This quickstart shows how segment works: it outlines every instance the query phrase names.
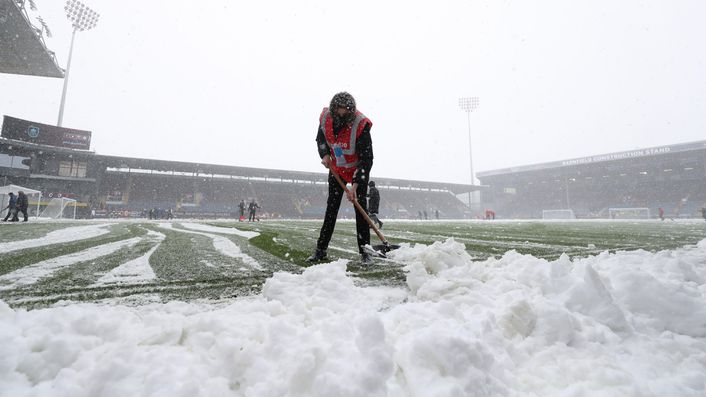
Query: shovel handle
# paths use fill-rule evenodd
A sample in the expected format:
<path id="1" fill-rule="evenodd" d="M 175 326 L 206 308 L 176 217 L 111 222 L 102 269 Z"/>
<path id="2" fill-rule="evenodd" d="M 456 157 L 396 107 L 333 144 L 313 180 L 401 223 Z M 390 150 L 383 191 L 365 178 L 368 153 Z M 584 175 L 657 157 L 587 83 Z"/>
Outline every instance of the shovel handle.
<path id="1" fill-rule="evenodd" d="M 383 244 L 387 246 L 389 244 L 384 236 L 376 226 L 367 213 L 358 202 L 356 199 L 353 203 L 355 207 L 358 211 L 364 218 L 370 226 L 374 231 Z M 333 169 L 329 169 L 331 173 L 335 178 L 339 184 L 344 190 L 348 194 L 349 190 L 344 182 L 340 177 Z"/>

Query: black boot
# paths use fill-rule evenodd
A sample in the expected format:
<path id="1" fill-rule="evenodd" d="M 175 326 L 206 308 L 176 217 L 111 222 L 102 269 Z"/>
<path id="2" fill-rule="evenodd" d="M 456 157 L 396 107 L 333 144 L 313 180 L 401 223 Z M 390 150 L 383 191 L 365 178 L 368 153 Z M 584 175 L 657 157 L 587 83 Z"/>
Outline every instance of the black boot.
<path id="1" fill-rule="evenodd" d="M 381 221 L 379 221 L 379 229 L 382 229 L 383 225 L 383 222 Z"/>
<path id="2" fill-rule="evenodd" d="M 373 264 L 373 260 L 371 255 L 367 252 L 362 252 L 361 255 L 361 265 L 366 267 L 371 265 Z"/>
<path id="3" fill-rule="evenodd" d="M 327 259 L 327 254 L 326 250 L 317 248 L 314 254 L 307 258 L 307 261 L 312 263 L 322 261 L 326 259 Z"/>

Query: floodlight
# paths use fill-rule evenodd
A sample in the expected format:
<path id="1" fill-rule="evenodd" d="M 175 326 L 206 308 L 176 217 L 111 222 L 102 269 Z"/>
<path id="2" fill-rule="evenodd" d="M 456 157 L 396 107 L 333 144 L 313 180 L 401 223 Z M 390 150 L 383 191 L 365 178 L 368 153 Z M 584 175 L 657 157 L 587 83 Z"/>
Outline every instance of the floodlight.
<path id="1" fill-rule="evenodd" d="M 100 15 L 80 1 L 76 0 L 67 0 L 64 9 L 67 17 L 72 23 L 73 30 L 67 67 L 65 73 L 58 120 L 57 126 L 62 126 L 64 108 L 70 68 L 74 42 L 76 31 L 84 31 L 89 30 L 95 27 L 100 16 Z"/>

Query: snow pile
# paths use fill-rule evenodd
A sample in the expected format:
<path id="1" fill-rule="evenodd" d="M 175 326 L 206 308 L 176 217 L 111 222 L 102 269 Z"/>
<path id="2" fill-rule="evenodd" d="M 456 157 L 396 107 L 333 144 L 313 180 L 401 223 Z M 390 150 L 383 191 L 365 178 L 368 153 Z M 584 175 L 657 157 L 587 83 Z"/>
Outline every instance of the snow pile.
<path id="1" fill-rule="evenodd" d="M 480 339 L 498 364 L 514 374 L 505 386 L 523 394 L 531 392 L 541 395 L 657 395 L 706 396 L 706 239 L 694 247 L 654 253 L 643 251 L 608 253 L 572 261 L 565 255 L 552 262 L 511 251 L 501 258 L 473 263 L 460 244 L 448 240 L 428 247 L 422 245 L 395 252 L 394 259 L 408 261 L 408 282 L 414 298 L 395 310 L 408 319 L 418 313 L 418 329 L 435 329 L 438 341 L 446 338 L 463 340 L 463 346 L 472 346 Z M 479 385 L 459 383 L 459 389 L 468 394 Z"/>
<path id="2" fill-rule="evenodd" d="M 395 259 L 407 262 L 409 290 L 357 287 L 346 273 L 345 260 L 312 267 L 299 275 L 279 273 L 267 281 L 260 296 L 239 299 L 224 307 L 182 303 L 154 304 L 139 307 L 75 304 L 31 311 L 13 310 L 0 302 L 0 390 L 7 395 L 60 395 L 83 396 L 107 395 L 360 396 L 451 395 L 514 396 L 704 396 L 706 390 L 706 240 L 693 247 L 655 253 L 640 251 L 601 255 L 572 261 L 566 255 L 552 262 L 510 251 L 500 258 L 473 263 L 460 243 L 449 240 L 429 246 L 404 247 L 394 253 Z"/>

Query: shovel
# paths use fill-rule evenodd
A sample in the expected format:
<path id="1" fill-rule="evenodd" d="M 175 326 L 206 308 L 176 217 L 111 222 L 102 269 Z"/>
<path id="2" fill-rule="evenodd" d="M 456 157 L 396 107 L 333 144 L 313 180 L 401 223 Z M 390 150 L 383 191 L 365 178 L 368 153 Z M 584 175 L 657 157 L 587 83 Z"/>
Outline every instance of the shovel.
<path id="1" fill-rule="evenodd" d="M 381 240 L 382 244 L 372 246 L 374 251 L 373 254 L 381 257 L 386 258 L 385 254 L 401 247 L 398 245 L 390 244 L 368 215 L 367 213 L 356 200 L 353 203 L 356 209 L 363 217 L 374 231 L 377 236 Z M 330 171 L 344 191 L 348 194 L 349 190 L 344 182 L 336 172 L 331 168 Z"/>

